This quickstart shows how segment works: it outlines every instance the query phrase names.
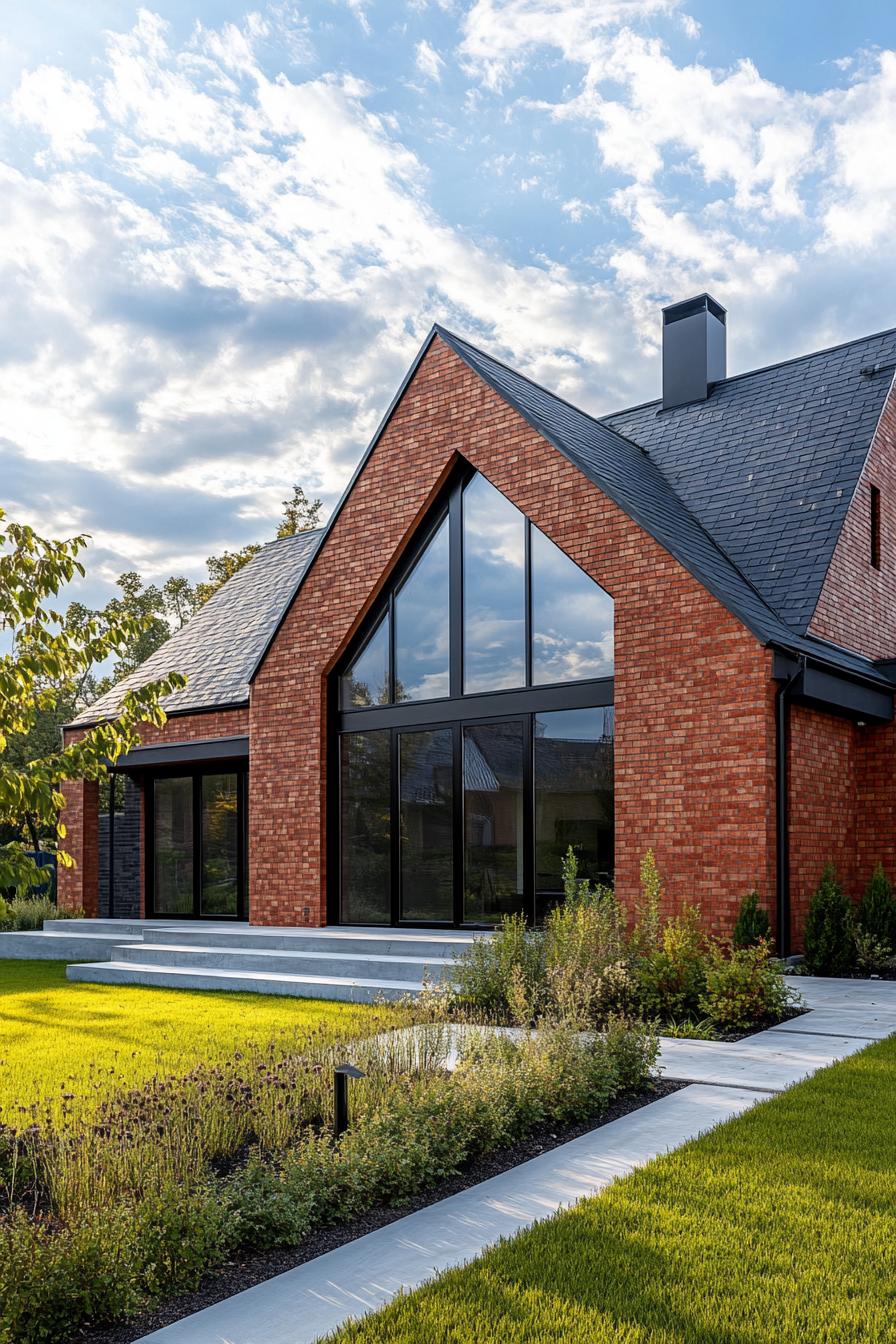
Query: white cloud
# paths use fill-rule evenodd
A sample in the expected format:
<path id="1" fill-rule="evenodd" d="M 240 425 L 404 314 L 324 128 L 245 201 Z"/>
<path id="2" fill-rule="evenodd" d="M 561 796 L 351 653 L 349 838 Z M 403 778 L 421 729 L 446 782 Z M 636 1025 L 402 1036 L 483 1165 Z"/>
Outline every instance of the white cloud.
<path id="1" fill-rule="evenodd" d="M 441 81 L 441 73 L 444 66 L 443 59 L 427 40 L 424 39 L 418 42 L 415 52 L 415 60 L 417 68 L 424 77 L 437 83 Z"/>
<path id="2" fill-rule="evenodd" d="M 12 96 L 11 108 L 14 119 L 20 123 L 29 124 L 44 132 L 48 138 L 51 153 L 60 160 L 71 160 L 96 151 L 88 136 L 102 125 L 102 120 L 89 85 L 71 77 L 58 67 L 43 65 L 34 70 L 25 72 Z"/>

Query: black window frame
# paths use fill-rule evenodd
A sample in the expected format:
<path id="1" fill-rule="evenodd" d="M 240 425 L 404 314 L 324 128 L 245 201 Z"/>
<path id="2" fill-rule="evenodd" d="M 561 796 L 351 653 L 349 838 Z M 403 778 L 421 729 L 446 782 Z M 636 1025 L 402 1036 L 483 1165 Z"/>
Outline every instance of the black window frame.
<path id="1" fill-rule="evenodd" d="M 193 920 L 211 923 L 239 923 L 248 921 L 248 765 L 244 759 L 224 759 L 204 763 L 167 767 L 147 771 L 142 778 L 144 805 L 144 918 L 166 922 Z M 193 905 L 191 913 L 169 914 L 155 911 L 155 781 L 166 778 L 189 778 L 192 782 Z M 201 906 L 203 870 L 202 819 L 202 780 L 206 775 L 236 774 L 237 780 L 237 806 L 238 810 L 237 913 L 233 915 L 203 915 Z"/>
<path id="2" fill-rule="evenodd" d="M 525 910 L 531 921 L 535 911 L 534 718 L 540 712 L 614 705 L 615 677 L 532 685 L 532 619 L 531 530 L 534 525 L 525 514 L 525 560 L 526 686 L 465 694 L 463 690 L 463 490 L 477 473 L 472 466 L 462 461 L 422 521 L 413 542 L 390 574 L 388 590 L 374 603 L 329 677 L 327 692 L 328 731 L 327 736 L 327 920 L 335 925 L 341 922 L 341 738 L 348 732 L 380 730 L 390 731 L 391 880 L 390 922 L 369 927 L 437 927 L 492 928 L 463 920 L 463 728 L 470 724 L 522 720 L 524 739 L 524 789 L 523 822 Z M 401 921 L 398 809 L 398 734 L 404 730 L 429 730 L 452 727 L 454 748 L 454 825 L 453 918 L 449 921 Z M 449 696 L 401 702 L 394 700 L 395 597 L 447 516 L 449 532 Z M 342 707 L 341 681 L 368 643 L 383 617 L 388 615 L 390 656 L 389 679 L 390 703 L 383 705 Z"/>

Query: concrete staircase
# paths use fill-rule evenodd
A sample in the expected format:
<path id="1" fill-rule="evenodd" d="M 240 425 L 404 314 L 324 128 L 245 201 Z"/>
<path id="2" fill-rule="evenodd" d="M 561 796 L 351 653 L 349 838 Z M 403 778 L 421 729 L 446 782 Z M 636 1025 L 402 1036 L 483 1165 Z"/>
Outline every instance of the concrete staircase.
<path id="1" fill-rule="evenodd" d="M 185 921 L 168 924 L 144 920 L 135 925 L 122 922 L 122 937 L 116 938 L 105 929 L 94 934 L 101 959 L 66 967 L 69 980 L 111 984 L 131 984 L 262 993 L 367 1003 L 419 995 L 425 983 L 436 984 L 451 973 L 454 956 L 482 934 L 421 929 L 327 928 L 323 929 L 279 928 L 274 929 Z M 80 930 L 70 930 L 73 940 L 82 936 Z M 66 921 L 94 925 L 100 921 Z"/>

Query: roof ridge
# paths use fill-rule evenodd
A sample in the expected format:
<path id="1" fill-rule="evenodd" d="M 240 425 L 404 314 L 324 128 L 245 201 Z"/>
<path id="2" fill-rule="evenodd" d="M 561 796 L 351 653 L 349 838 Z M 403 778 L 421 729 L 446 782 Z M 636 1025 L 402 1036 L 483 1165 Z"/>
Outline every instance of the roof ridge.
<path id="1" fill-rule="evenodd" d="M 645 456 L 649 456 L 646 450 L 634 440 L 622 433 L 614 427 L 605 425 L 603 418 L 595 416 L 536 380 L 448 329 L 436 323 L 434 329 L 436 333 L 461 344 L 542 392 L 603 428 L 607 428 Z"/>
<path id="2" fill-rule="evenodd" d="M 491 362 L 585 418 L 605 432 L 610 433 L 638 451 L 655 470 L 670 494 L 719 555 L 725 560 L 763 606 L 786 630 L 791 631 L 790 626 L 751 579 L 745 573 L 682 497 L 654 457 L 644 447 L 612 427 L 536 382 L 531 378 L 499 360 L 438 324 L 434 324 L 434 330 L 440 335 L 447 337 L 449 341 L 458 343 L 482 358 Z M 536 429 L 559 451 L 568 457 L 567 452 L 541 429 Z M 623 507 L 618 501 L 614 500 L 618 507 Z M 603 492 L 609 494 L 604 485 Z"/>
<path id="3" fill-rule="evenodd" d="M 714 381 L 710 386 L 713 389 L 760 374 L 818 357 L 829 355 L 839 350 L 864 343 L 890 335 L 896 335 L 896 325 L 859 337 L 807 352 L 728 376 Z M 599 418 L 601 424 L 620 416 L 627 415 L 662 402 L 662 397 L 657 397 L 617 410 Z"/>

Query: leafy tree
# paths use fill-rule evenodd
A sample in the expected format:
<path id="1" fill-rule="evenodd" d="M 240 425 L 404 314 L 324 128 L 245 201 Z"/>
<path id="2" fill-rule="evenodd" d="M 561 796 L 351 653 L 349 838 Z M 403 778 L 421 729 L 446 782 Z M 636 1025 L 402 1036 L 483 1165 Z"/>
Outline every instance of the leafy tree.
<path id="1" fill-rule="evenodd" d="M 833 976 L 848 976 L 852 971 L 855 963 L 854 922 L 851 903 L 842 890 L 833 863 L 825 866 L 818 886 L 810 901 L 805 930 L 805 966 L 810 974 Z"/>
<path id="2" fill-rule="evenodd" d="M 222 555 L 209 557 L 206 562 L 209 578 L 196 584 L 194 592 L 194 611 L 201 606 L 222 587 L 224 583 L 247 564 L 263 548 L 258 544 L 250 544 L 236 552 L 225 551 Z"/>
<path id="3" fill-rule="evenodd" d="M 320 499 L 308 500 L 303 489 L 299 484 L 294 484 L 291 497 L 283 502 L 284 514 L 276 534 L 278 539 L 314 529 L 318 526 L 323 505 Z"/>
<path id="4" fill-rule="evenodd" d="M 0 656 L 0 825 L 8 829 L 0 850 L 0 891 L 39 883 L 39 871 L 10 833 L 26 827 L 33 841 L 43 830 L 65 840 L 65 824 L 57 818 L 64 801 L 59 782 L 78 779 L 102 780 L 107 774 L 107 765 L 139 743 L 139 726 L 146 721 L 160 726 L 166 721 L 160 698 L 186 684 L 183 677 L 174 672 L 142 688 L 125 693 L 116 718 L 88 729 L 79 740 L 63 747 L 59 737 L 50 740 L 60 725 L 56 717 L 70 712 L 92 668 L 139 642 L 148 620 L 123 609 L 104 616 L 77 607 L 63 616 L 50 604 L 64 586 L 85 570 L 78 557 L 88 542 L 84 535 L 60 541 L 42 538 L 26 525 L 9 522 L 0 508 L 0 643 L 9 650 Z M 66 867 L 74 862 L 60 844 L 57 859 Z"/>
<path id="5" fill-rule="evenodd" d="M 732 943 L 735 950 L 756 946 L 761 942 L 771 944 L 771 927 L 768 913 L 759 903 L 759 894 L 754 889 L 743 898 L 733 930 Z"/>

